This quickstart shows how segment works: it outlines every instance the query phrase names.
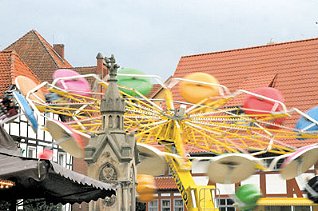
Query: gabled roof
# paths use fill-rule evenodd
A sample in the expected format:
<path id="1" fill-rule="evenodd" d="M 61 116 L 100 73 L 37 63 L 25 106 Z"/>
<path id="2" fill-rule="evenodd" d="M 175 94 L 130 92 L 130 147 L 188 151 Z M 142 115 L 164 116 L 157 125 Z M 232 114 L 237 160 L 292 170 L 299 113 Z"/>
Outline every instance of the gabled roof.
<path id="1" fill-rule="evenodd" d="M 10 85 L 15 83 L 14 81 L 17 76 L 20 75 L 26 76 L 28 77 L 37 83 L 40 83 L 40 80 L 38 78 L 32 71 L 20 58 L 15 51 L 3 51 L 1 52 L 0 53 L 0 95 L 1 95 L 8 89 Z"/>
<path id="2" fill-rule="evenodd" d="M 52 81 L 52 76 L 53 72 L 57 69 L 64 68 L 70 68 L 72 67 L 67 60 L 61 57 L 45 39 L 35 30 L 32 30 L 6 48 L 5 50 L 15 50 L 20 57 L 38 76 L 42 81 Z"/>
<path id="3" fill-rule="evenodd" d="M 221 84 L 229 88 L 231 92 L 241 89 L 252 91 L 257 88 L 267 86 L 274 87 L 281 91 L 285 99 L 285 103 L 288 109 L 295 107 L 302 111 L 306 111 L 314 106 L 318 105 L 318 88 L 317 84 L 318 80 L 318 38 L 282 43 L 218 52 L 186 56 L 181 57 L 173 77 L 177 78 L 181 78 L 190 73 L 199 72 L 209 73 L 218 79 Z M 309 140 L 303 141 L 295 140 L 291 140 L 285 142 L 296 147 L 318 142 L 316 140 Z M 178 85 L 172 89 L 175 100 L 184 100 L 179 94 Z M 244 97 L 239 97 L 232 101 L 237 105 L 242 105 Z M 286 123 L 293 126 L 297 117 L 295 116 Z"/>
<path id="4" fill-rule="evenodd" d="M 232 50 L 194 55 L 186 56 L 181 57 L 173 77 L 182 77 L 190 73 L 197 72 L 203 72 L 211 74 L 218 79 L 220 83 L 228 87 L 231 91 L 235 91 L 236 89 L 243 88 L 251 91 L 261 86 L 270 85 L 280 90 L 285 98 L 287 107 L 296 107 L 304 111 L 318 104 L 318 99 L 317 94 L 318 88 L 317 84 L 318 78 L 318 38 L 282 43 Z M 174 89 L 175 98 L 181 99 L 176 88 Z"/>

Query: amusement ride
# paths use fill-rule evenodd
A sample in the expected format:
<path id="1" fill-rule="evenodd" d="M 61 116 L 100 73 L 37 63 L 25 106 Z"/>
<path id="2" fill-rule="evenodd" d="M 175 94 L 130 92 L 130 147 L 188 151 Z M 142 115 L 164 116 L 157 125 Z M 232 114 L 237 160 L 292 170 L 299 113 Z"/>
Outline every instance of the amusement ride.
<path id="1" fill-rule="evenodd" d="M 119 68 L 117 77 L 119 90 L 125 102 L 124 127 L 127 134 L 134 134 L 138 149 L 141 162 L 137 166 L 138 182 L 137 191 L 140 201 L 145 202 L 152 200 L 154 191 L 153 176 L 163 175 L 169 167 L 185 205 L 189 211 L 200 210 L 218 210 L 215 199 L 217 194 L 216 187 L 212 185 L 200 186 L 196 184 L 191 174 L 192 165 L 205 163 L 207 176 L 215 183 L 226 184 L 237 183 L 246 179 L 257 171 L 273 170 L 279 161 L 283 161 L 280 170 L 281 176 L 285 179 L 295 178 L 305 172 L 311 167 L 318 162 L 318 143 L 299 148 L 287 144 L 292 140 L 318 139 L 318 107 L 314 108 L 305 113 L 295 108 L 287 109 L 282 95 L 277 89 L 270 87 L 260 88 L 254 91 L 239 90 L 232 92 L 225 86 L 220 84 L 214 77 L 205 73 L 193 73 L 184 78 L 171 78 L 168 84 L 162 82 L 158 76 L 144 74 L 136 70 L 127 68 Z M 38 84 L 24 76 L 18 76 L 15 81 L 16 90 L 12 92 L 15 100 L 28 119 L 32 127 L 36 131 L 40 128 L 49 131 L 56 142 L 63 149 L 75 157 L 84 158 L 84 141 L 89 141 L 91 137 L 98 136 L 103 126 L 103 120 L 100 113 L 101 101 L 108 86 L 107 77 L 101 78 L 94 74 L 81 75 L 71 69 L 59 69 L 53 75 L 53 83 L 45 82 Z M 242 185 L 233 197 L 236 204 L 241 210 L 251 210 L 256 206 L 261 194 L 254 186 Z M 306 186 L 306 190 L 310 199 L 317 203 L 317 178 L 313 178 Z M 211 156 L 196 158 L 191 157 L 185 149 L 194 149 L 209 153 Z M 161 88 L 156 98 L 148 98 L 153 83 L 160 84 Z M 105 58 L 106 67 L 110 70 L 115 68 L 115 58 Z M 272 165 L 266 165 L 261 161 L 266 157 L 273 157 Z M 46 117 L 46 125 L 38 125 L 37 118 Z M 173 100 L 174 95 L 179 95 L 186 101 Z M 51 114 L 59 115 L 59 121 L 53 120 Z M 300 117 L 295 127 L 290 124 L 295 121 L 296 117 Z M 164 148 L 164 152 L 157 149 L 158 144 Z"/>

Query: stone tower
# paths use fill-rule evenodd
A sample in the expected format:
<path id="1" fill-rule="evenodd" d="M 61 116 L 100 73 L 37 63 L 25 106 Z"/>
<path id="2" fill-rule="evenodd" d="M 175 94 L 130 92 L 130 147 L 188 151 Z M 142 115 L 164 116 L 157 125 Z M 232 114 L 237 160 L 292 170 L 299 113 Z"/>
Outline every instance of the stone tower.
<path id="1" fill-rule="evenodd" d="M 124 122 L 125 102 L 120 93 L 117 84 L 117 69 L 120 67 L 115 63 L 115 59 L 112 55 L 110 58 L 105 58 L 106 64 L 109 71 L 108 87 L 104 96 L 101 102 L 101 110 L 103 126 L 100 134 L 92 138 L 85 149 L 85 160 L 88 164 L 88 175 L 91 177 L 104 182 L 117 184 L 117 188 L 116 197 L 101 199 L 99 201 L 90 203 L 90 211 L 118 210 L 119 211 L 135 211 L 135 200 L 136 168 L 137 150 L 135 140 L 133 134 L 127 134 L 124 129 Z"/>

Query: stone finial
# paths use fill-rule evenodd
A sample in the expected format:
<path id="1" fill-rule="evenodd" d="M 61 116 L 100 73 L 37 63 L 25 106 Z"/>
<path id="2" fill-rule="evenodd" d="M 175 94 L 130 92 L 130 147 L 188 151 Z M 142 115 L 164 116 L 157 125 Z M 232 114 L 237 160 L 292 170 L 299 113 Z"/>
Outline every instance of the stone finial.
<path id="1" fill-rule="evenodd" d="M 115 61 L 114 55 L 110 55 L 112 56 L 109 58 L 105 57 L 106 67 L 108 68 L 109 72 L 109 77 L 108 81 L 110 82 L 111 81 L 117 81 L 116 76 L 117 78 L 117 70 L 120 66 L 116 64 L 116 59 Z"/>

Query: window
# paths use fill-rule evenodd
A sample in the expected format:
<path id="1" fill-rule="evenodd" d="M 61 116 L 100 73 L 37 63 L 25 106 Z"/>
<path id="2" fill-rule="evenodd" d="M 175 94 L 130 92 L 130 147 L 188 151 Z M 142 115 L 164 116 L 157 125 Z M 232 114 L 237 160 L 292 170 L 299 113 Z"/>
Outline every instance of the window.
<path id="1" fill-rule="evenodd" d="M 22 154 L 22 156 L 27 157 L 27 149 L 26 151 L 27 147 L 27 146 L 24 139 L 21 139 L 20 142 L 19 146 Z"/>
<path id="2" fill-rule="evenodd" d="M 64 167 L 66 167 L 66 162 L 67 164 L 66 160 L 67 156 L 66 158 L 66 153 L 62 152 L 58 152 L 58 164 L 59 164 Z"/>
<path id="3" fill-rule="evenodd" d="M 219 209 L 221 211 L 234 211 L 236 210 L 234 206 L 234 201 L 232 199 L 228 198 L 219 198 L 217 199 L 217 203 L 216 205 Z"/>
<path id="4" fill-rule="evenodd" d="M 171 210 L 170 207 L 170 199 L 162 199 L 161 202 L 161 211 L 170 211 Z"/>
<path id="5" fill-rule="evenodd" d="M 36 158 L 37 157 L 36 152 L 36 147 L 32 146 L 28 146 L 27 153 L 27 157 L 32 158 Z"/>
<path id="6" fill-rule="evenodd" d="M 158 200 L 153 200 L 155 201 L 148 202 L 148 210 L 151 211 L 158 211 Z"/>
<path id="7" fill-rule="evenodd" d="M 184 207 L 182 199 L 175 199 L 174 202 L 174 211 L 183 211 L 184 209 L 183 210 Z"/>

